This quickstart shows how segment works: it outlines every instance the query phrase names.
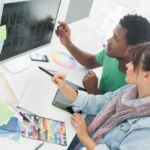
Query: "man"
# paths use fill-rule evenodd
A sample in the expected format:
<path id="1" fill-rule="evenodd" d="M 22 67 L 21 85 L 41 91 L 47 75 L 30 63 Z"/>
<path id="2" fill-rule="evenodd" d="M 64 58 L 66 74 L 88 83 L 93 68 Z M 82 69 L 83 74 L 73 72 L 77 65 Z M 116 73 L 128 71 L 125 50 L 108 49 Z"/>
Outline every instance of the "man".
<path id="1" fill-rule="evenodd" d="M 135 15 L 130 15 L 130 14 L 123 17 L 115 28 L 113 32 L 113 36 L 107 40 L 108 44 L 107 48 L 102 50 L 101 52 L 96 55 L 93 55 L 89 53 L 82 51 L 73 44 L 70 39 L 71 33 L 71 32 L 68 26 L 65 22 L 59 22 L 60 25 L 58 27 L 56 31 L 56 33 L 58 36 L 61 42 L 77 61 L 82 65 L 90 69 L 92 69 L 103 66 L 103 70 L 99 88 L 98 87 L 98 79 L 93 71 L 89 71 L 85 76 L 83 80 L 83 84 L 88 93 L 97 95 L 98 94 L 102 94 L 106 93 L 110 91 L 114 91 L 123 86 L 126 84 L 125 80 L 126 64 L 132 61 L 132 50 L 135 45 L 141 43 L 146 42 L 150 40 L 150 25 L 149 21 L 141 16 Z"/>

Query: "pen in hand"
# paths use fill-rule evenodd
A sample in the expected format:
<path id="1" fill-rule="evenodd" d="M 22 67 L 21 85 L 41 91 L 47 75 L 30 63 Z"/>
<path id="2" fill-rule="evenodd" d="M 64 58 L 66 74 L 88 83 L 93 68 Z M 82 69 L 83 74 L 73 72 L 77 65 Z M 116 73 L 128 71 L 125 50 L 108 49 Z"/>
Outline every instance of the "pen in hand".
<path id="1" fill-rule="evenodd" d="M 55 76 L 53 74 L 49 72 L 45 69 L 41 67 L 38 68 L 52 77 Z"/>

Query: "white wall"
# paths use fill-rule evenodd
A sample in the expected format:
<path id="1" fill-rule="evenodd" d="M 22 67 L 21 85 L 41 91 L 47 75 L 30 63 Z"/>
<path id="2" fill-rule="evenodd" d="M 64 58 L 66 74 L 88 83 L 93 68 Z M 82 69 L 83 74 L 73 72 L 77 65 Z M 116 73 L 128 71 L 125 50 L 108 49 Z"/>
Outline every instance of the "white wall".
<path id="1" fill-rule="evenodd" d="M 124 6 L 132 9 L 139 14 L 145 17 L 149 20 L 150 20 L 150 1 L 148 0 L 111 0 L 118 3 L 119 4 L 120 4 Z"/>
<path id="2" fill-rule="evenodd" d="M 103 41 L 107 41 L 105 40 L 112 35 L 112 32 L 114 28 L 121 18 L 125 15 L 129 13 L 136 13 L 145 17 L 150 21 L 150 11 L 149 7 L 150 1 L 148 0 L 94 0 L 89 19 L 90 24 L 93 26 L 99 35 L 104 35 L 103 38 L 104 38 Z"/>
<path id="3" fill-rule="evenodd" d="M 141 16 L 145 16 L 150 22 L 150 1 L 148 0 L 140 0 L 140 2 L 139 6 L 137 10 L 137 13 L 143 15 Z"/>
<path id="4" fill-rule="evenodd" d="M 90 32 L 90 36 L 91 36 L 91 32 L 93 32 L 93 36 L 97 36 L 95 38 L 101 39 L 100 43 L 101 42 L 106 41 L 106 39 L 112 35 L 112 31 L 116 25 L 119 21 L 121 17 L 122 17 L 126 14 L 135 12 L 142 15 L 143 16 L 147 17 L 150 21 L 150 15 L 149 4 L 150 4 L 149 0 L 94 0 L 88 21 L 83 25 L 82 26 L 88 28 Z M 57 20 L 65 20 L 66 15 L 70 0 L 62 0 L 62 4 L 60 8 L 59 14 Z M 23 1 L 21 0 L 0 0 L 0 19 L 1 21 L 2 8 L 4 3 L 12 2 L 17 1 Z"/>

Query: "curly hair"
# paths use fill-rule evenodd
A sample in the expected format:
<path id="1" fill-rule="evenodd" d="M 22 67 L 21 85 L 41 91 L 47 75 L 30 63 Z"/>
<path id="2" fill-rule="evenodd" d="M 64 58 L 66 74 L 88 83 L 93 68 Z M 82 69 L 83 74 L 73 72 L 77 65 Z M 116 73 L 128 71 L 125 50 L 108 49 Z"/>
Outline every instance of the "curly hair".
<path id="1" fill-rule="evenodd" d="M 145 18 L 141 16 L 136 14 L 134 15 L 129 14 L 125 16 L 121 19 L 120 20 L 119 24 L 124 28 L 126 28 L 128 32 L 127 32 L 126 36 L 127 42 L 129 45 L 134 45 L 139 44 L 141 43 L 150 41 L 150 25 L 149 21 Z"/>

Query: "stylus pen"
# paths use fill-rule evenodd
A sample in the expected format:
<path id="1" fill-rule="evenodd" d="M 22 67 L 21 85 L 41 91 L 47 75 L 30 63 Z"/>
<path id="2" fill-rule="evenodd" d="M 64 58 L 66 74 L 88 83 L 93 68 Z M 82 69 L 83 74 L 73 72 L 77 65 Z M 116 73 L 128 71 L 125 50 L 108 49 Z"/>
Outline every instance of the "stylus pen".
<path id="1" fill-rule="evenodd" d="M 34 150 L 37 150 L 43 146 L 45 142 L 42 143 L 35 148 Z"/>
<path id="2" fill-rule="evenodd" d="M 51 77 L 55 76 L 53 74 L 49 72 L 45 69 L 41 67 L 39 67 L 39 69 L 50 75 Z"/>

